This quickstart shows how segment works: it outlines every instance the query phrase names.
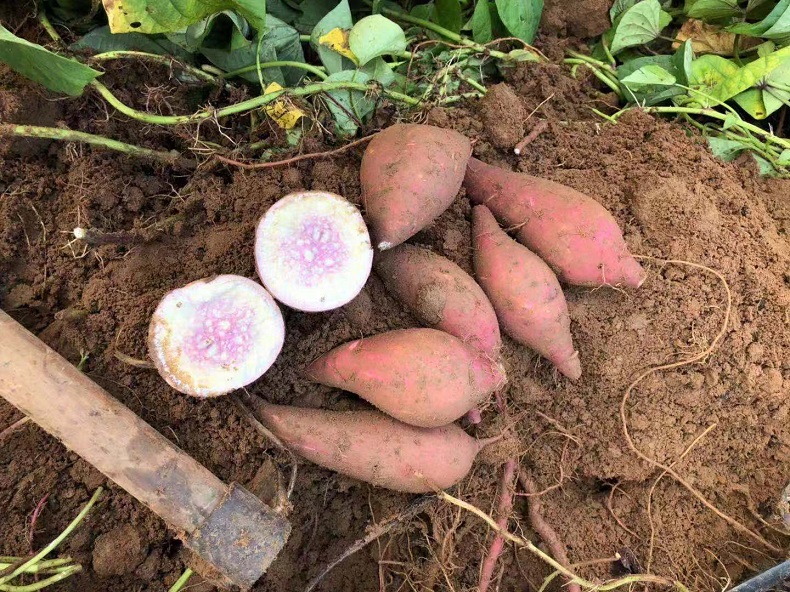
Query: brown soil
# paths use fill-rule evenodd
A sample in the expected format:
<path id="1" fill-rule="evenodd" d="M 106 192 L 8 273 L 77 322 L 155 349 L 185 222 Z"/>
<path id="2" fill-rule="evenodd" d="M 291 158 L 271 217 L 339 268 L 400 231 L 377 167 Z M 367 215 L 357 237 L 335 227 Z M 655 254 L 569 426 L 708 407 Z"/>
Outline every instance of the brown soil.
<path id="1" fill-rule="evenodd" d="M 428 122 L 458 130 L 475 140 L 475 155 L 483 160 L 565 183 L 596 198 L 617 217 L 634 254 L 702 263 L 722 273 L 732 292 L 732 312 L 720 347 L 702 362 L 649 376 L 633 392 L 627 411 L 629 430 L 639 450 L 663 463 L 672 464 L 704 429 L 715 426 L 675 468 L 720 509 L 785 549 L 789 541 L 759 522 L 776 523 L 777 502 L 790 477 L 790 302 L 789 181 L 763 181 L 747 156 L 729 165 L 712 158 L 703 140 L 677 124 L 634 113 L 615 126 L 603 123 L 588 110 L 608 100 L 554 66 L 524 65 L 480 105 L 429 112 Z M 154 372 L 130 367 L 114 358 L 115 351 L 144 359 L 147 319 L 168 289 L 220 272 L 254 277 L 252 238 L 255 221 L 277 198 L 292 190 L 321 189 L 337 192 L 359 204 L 359 149 L 328 160 L 301 162 L 291 167 L 252 172 L 208 167 L 190 175 L 84 147 L 43 142 L 7 150 L 0 161 L 0 301 L 2 308 L 76 364 L 86 354 L 84 372 L 225 481 L 246 484 L 266 498 L 275 473 L 288 471 L 288 460 L 253 430 L 227 399 L 196 401 L 175 393 Z M 557 486 L 541 496 L 544 517 L 563 539 L 573 562 L 609 557 L 618 552 L 659 574 L 682 580 L 693 590 L 718 590 L 778 558 L 715 515 L 668 476 L 655 486 L 648 520 L 648 495 L 661 472 L 634 456 L 623 436 L 618 409 L 627 385 L 647 366 L 684 359 L 707 347 L 723 324 L 727 296 L 717 276 L 685 265 L 645 261 L 650 278 L 638 292 L 567 288 L 573 332 L 585 373 L 572 385 L 529 351 L 506 339 L 504 357 L 510 380 L 505 394 L 516 435 L 489 449 L 455 493 L 488 512 L 496 501 L 502 461 L 514 448 L 540 490 Z M 63 550 L 85 565 L 85 571 L 59 586 L 63 590 L 162 591 L 174 583 L 189 558 L 163 522 L 34 425 L 28 424 L 5 438 L 0 447 L 0 506 L 4 507 L 0 555 L 23 555 L 54 537 L 101 484 L 110 490 Z M 488 533 L 477 518 L 438 503 L 402 531 L 352 556 L 331 573 L 320 590 L 474 589 Z M 297 590 L 363 533 L 367 525 L 401 511 L 412 498 L 371 487 L 305 463 L 300 465 L 290 518 L 295 529 L 286 548 L 257 587 L 259 591 Z M 360 405 L 351 395 L 307 383 L 300 369 L 317 355 L 352 338 L 417 324 L 373 275 L 359 298 L 340 310 L 311 315 L 285 311 L 288 334 L 282 357 L 250 391 L 274 402 L 337 409 Z M 76 128 L 150 146 L 186 148 L 191 129 L 174 142 L 172 131 L 142 126 L 110 112 L 93 96 L 56 102 L 8 71 L 0 71 L 0 117 L 15 120 L 49 118 Z M 470 271 L 469 204 L 462 193 L 447 212 L 411 242 L 428 245 Z M 527 552 L 508 549 L 501 558 L 503 590 L 535 590 L 550 571 Z M 109 232 L 145 228 L 146 243 L 88 248 L 69 243 L 69 232 L 77 224 Z M 529 114 L 541 103 L 530 122 L 515 122 L 528 132 L 536 119 L 547 119 L 549 127 L 517 158 L 508 147 L 514 110 Z M 106 82 L 128 89 L 125 99 L 144 107 L 146 91 L 138 88 L 139 72 L 106 75 Z M 196 93 L 164 82 L 168 108 L 187 113 Z M 471 433 L 490 436 L 509 426 L 491 405 Z M 526 498 L 518 497 L 510 524 L 531 539 Z M 29 542 L 29 515 L 46 494 L 49 498 Z M 0 400 L 0 430 L 22 416 Z M 588 577 L 609 575 L 611 564 L 581 569 Z M 200 137 L 222 141 L 214 126 L 203 125 Z M 322 148 L 320 139 L 306 140 L 305 152 Z"/>

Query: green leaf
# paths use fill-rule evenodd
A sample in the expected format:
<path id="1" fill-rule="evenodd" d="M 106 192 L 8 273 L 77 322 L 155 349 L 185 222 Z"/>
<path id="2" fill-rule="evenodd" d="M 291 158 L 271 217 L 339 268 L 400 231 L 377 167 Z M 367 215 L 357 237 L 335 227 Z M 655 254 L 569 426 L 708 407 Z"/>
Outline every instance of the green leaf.
<path id="1" fill-rule="evenodd" d="M 299 5 L 299 9 L 301 13 L 295 20 L 293 24 L 302 34 L 310 34 L 319 22 L 338 5 L 337 0 L 303 0 Z"/>
<path id="2" fill-rule="evenodd" d="M 223 11 L 204 18 L 190 25 L 183 30 L 167 34 L 167 38 L 173 43 L 178 45 L 191 53 L 196 53 L 205 45 L 216 48 L 226 48 L 228 36 L 222 33 L 234 34 L 233 27 L 240 33 L 237 37 L 241 45 L 250 33 L 249 23 L 239 14 L 233 11 Z M 217 39 L 209 40 L 216 25 L 227 25 L 226 30 L 216 35 Z"/>
<path id="3" fill-rule="evenodd" d="M 102 73 L 76 61 L 56 54 L 39 45 L 31 43 L 16 36 L 0 24 L 0 61 L 5 63 L 16 72 L 46 87 L 51 90 L 73 96 L 81 95 L 85 87 Z"/>
<path id="4" fill-rule="evenodd" d="M 686 40 L 678 48 L 673 56 L 673 64 L 677 78 L 681 85 L 688 86 L 691 75 L 693 56 L 692 45 L 690 40 Z"/>
<path id="5" fill-rule="evenodd" d="M 478 43 L 487 43 L 493 39 L 493 28 L 491 14 L 491 8 L 492 6 L 488 0 L 478 0 L 471 20 L 472 32 L 473 40 Z"/>
<path id="6" fill-rule="evenodd" d="M 724 19 L 743 14 L 743 10 L 738 5 L 738 0 L 686 0 L 684 8 L 685 15 L 690 18 L 701 19 L 707 21 Z"/>
<path id="7" fill-rule="evenodd" d="M 784 149 L 780 154 L 775 163 L 782 166 L 790 166 L 790 149 Z"/>
<path id="8" fill-rule="evenodd" d="M 748 93 L 740 98 L 754 111 L 758 119 L 765 117 L 761 115 L 763 106 L 767 114 L 778 109 L 782 102 L 772 95 L 782 96 L 783 91 L 771 86 L 772 82 L 782 87 L 790 81 L 790 47 L 786 47 L 772 53 L 765 57 L 758 58 L 726 76 L 719 84 L 710 89 L 709 94 L 720 101 L 726 101 L 753 87 L 758 87 L 761 91 L 760 100 L 762 105 L 754 101 L 755 97 L 754 93 Z"/>
<path id="9" fill-rule="evenodd" d="M 366 116 L 372 112 L 375 106 L 375 102 L 366 96 L 364 92 L 353 90 L 333 90 L 326 93 L 329 97 L 326 102 L 336 124 L 336 132 L 342 136 L 349 136 L 355 134 L 358 128 L 357 121 L 362 122 Z M 332 74 L 327 78 L 325 82 L 348 81 L 365 83 L 369 81 L 369 76 L 363 72 L 346 70 Z"/>
<path id="10" fill-rule="evenodd" d="M 639 0 L 615 0 L 609 12 L 611 22 L 614 23 L 618 16 L 628 9 L 635 5 Z"/>
<path id="11" fill-rule="evenodd" d="M 644 66 L 628 76 L 622 79 L 621 82 L 630 88 L 637 89 L 646 86 L 670 86 L 675 85 L 676 81 L 675 77 L 665 69 L 660 66 L 654 64 Z"/>
<path id="12" fill-rule="evenodd" d="M 193 58 L 192 53 L 183 49 L 177 44 L 165 38 L 158 36 L 144 35 L 136 33 L 112 34 L 108 26 L 104 26 L 94 29 L 68 47 L 74 51 L 91 50 L 96 53 L 123 50 L 140 51 L 162 55 L 170 55 L 186 62 L 191 62 Z"/>
<path id="13" fill-rule="evenodd" d="M 708 137 L 707 139 L 712 153 L 718 158 L 727 162 L 734 160 L 741 153 L 746 150 L 749 150 L 750 146 L 740 141 L 717 137 Z"/>
<path id="14" fill-rule="evenodd" d="M 459 33 L 462 25 L 462 12 L 459 0 L 435 0 L 434 22 L 439 25 L 455 33 Z"/>
<path id="15" fill-rule="evenodd" d="M 506 28 L 512 35 L 519 38 L 527 43 L 532 43 L 536 35 L 544 5 L 543 0 L 495 0 L 498 15 Z"/>
<path id="16" fill-rule="evenodd" d="M 279 61 L 295 61 L 304 62 L 304 57 L 298 32 L 294 28 L 273 16 L 269 15 L 266 28 L 261 37 L 260 62 Z M 232 37 L 221 47 L 202 46 L 199 51 L 216 66 L 226 71 L 230 71 L 256 65 L 256 54 L 258 50 L 258 34 L 251 40 L 247 40 L 235 26 Z M 261 72 L 264 83 L 276 82 L 282 86 L 292 86 L 298 83 L 304 74 L 303 70 L 296 68 L 263 68 Z M 240 75 L 249 82 L 258 82 L 257 70 Z"/>
<path id="17" fill-rule="evenodd" d="M 349 33 L 349 47 L 358 60 L 360 65 L 364 65 L 372 59 L 383 55 L 403 52 L 407 45 L 405 34 L 399 25 L 384 16 L 376 14 L 365 17 L 356 23 Z"/>
<path id="18" fill-rule="evenodd" d="M 740 117 L 734 113 L 730 112 L 725 116 L 725 118 L 722 125 L 722 129 L 725 130 L 737 125 L 742 121 Z"/>
<path id="19" fill-rule="evenodd" d="M 790 30 L 790 14 L 788 14 L 790 7 L 790 0 L 780 0 L 767 16 L 759 22 L 753 23 L 739 23 L 726 28 L 726 30 L 737 34 L 750 36 L 776 39 L 787 35 Z"/>
<path id="20" fill-rule="evenodd" d="M 742 92 L 734 97 L 735 102 L 755 119 L 764 119 L 782 107 L 790 102 L 790 56 L 785 51 L 785 56 L 780 63 L 768 71 L 756 82 L 755 87 Z M 769 56 L 765 58 L 759 58 L 757 62 L 765 62 L 768 68 L 772 61 Z"/>
<path id="21" fill-rule="evenodd" d="M 668 101 L 676 96 L 684 94 L 684 90 L 676 86 L 657 85 L 629 86 L 622 81 L 642 68 L 649 66 L 659 67 L 677 78 L 674 63 L 674 57 L 669 55 L 658 55 L 656 56 L 645 56 L 633 59 L 618 67 L 617 72 L 618 78 L 629 92 L 627 96 L 632 102 L 647 106 L 655 105 Z"/>
<path id="22" fill-rule="evenodd" d="M 146 34 L 167 33 L 179 31 L 208 16 L 229 9 L 236 9 L 257 31 L 266 27 L 266 3 L 259 0 L 103 0 L 112 33 L 138 32 Z"/>
<path id="23" fill-rule="evenodd" d="M 344 70 L 353 69 L 355 66 L 351 61 L 319 42 L 321 37 L 336 28 L 345 29 L 351 29 L 353 22 L 348 0 L 342 0 L 335 8 L 324 16 L 311 32 L 311 44 L 318 54 L 321 61 L 330 74 Z"/>
<path id="24" fill-rule="evenodd" d="M 770 177 L 778 176 L 778 172 L 773 165 L 773 164 L 758 154 L 753 152 L 752 151 L 752 156 L 758 164 L 760 175 Z"/>
<path id="25" fill-rule="evenodd" d="M 691 75 L 688 86 L 700 92 L 691 94 L 691 98 L 702 106 L 707 107 L 719 104 L 714 100 L 705 98 L 702 94 L 710 96 L 721 101 L 728 100 L 717 96 L 719 88 L 738 73 L 739 68 L 735 63 L 720 56 L 711 54 L 707 54 L 699 57 L 692 62 Z"/>
<path id="26" fill-rule="evenodd" d="M 658 0 L 643 0 L 625 11 L 621 16 L 615 30 L 610 49 L 612 53 L 616 53 L 628 47 L 643 45 L 652 41 L 660 35 L 661 31 L 672 18 L 662 10 Z"/>
<path id="27" fill-rule="evenodd" d="M 403 78 L 401 75 L 395 73 L 390 65 L 380 57 L 377 57 L 367 63 L 364 67 L 360 68 L 360 71 L 368 75 L 371 79 L 376 80 L 386 87 L 391 85 Z"/>
<path id="28" fill-rule="evenodd" d="M 289 3 L 283 0 L 266 0 L 265 4 L 267 13 L 269 13 L 287 24 L 294 25 L 297 19 L 301 16 L 302 12 L 296 9 Z M 311 2 L 307 4 L 313 4 Z"/>

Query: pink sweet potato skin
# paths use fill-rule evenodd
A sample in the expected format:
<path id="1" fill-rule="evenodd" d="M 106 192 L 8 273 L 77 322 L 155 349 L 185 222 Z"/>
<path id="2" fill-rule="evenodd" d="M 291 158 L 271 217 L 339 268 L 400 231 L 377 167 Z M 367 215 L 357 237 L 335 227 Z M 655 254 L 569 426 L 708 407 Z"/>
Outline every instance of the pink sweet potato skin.
<path id="1" fill-rule="evenodd" d="M 461 187 L 467 163 L 471 155 L 471 143 L 465 136 L 454 131 L 427 125 L 409 124 L 396 124 L 378 133 L 370 142 L 363 155 L 360 174 L 363 201 L 367 220 L 377 247 L 382 250 L 398 245 L 426 227 L 449 207 Z"/>
<path id="2" fill-rule="evenodd" d="M 581 376 L 581 368 L 578 355 L 574 348 L 570 331 L 570 320 L 566 301 L 559 283 L 554 273 L 539 257 L 509 237 L 499 226 L 491 212 L 484 206 L 475 206 L 473 210 L 473 241 L 475 274 L 492 303 L 504 331 L 514 339 L 534 350 L 553 363 L 558 370 L 573 381 Z"/>
<path id="3" fill-rule="evenodd" d="M 365 482 L 403 492 L 420 493 L 450 487 L 465 477 L 483 443 L 471 437 L 455 424 L 432 428 L 419 428 L 399 422 L 378 411 L 370 410 L 342 412 L 274 405 L 257 400 L 254 405 L 256 415 L 292 451 L 321 466 Z"/>
<path id="4" fill-rule="evenodd" d="M 423 427 L 435 427 L 445 425 L 459 418 L 504 384 L 505 378 L 502 366 L 481 352 L 451 335 L 434 329 L 416 328 L 388 332 L 347 343 L 332 350 L 312 363 L 307 369 L 307 375 L 313 381 L 356 393 L 389 415 L 408 424 Z"/>
<path id="5" fill-rule="evenodd" d="M 494 358 L 498 355 L 501 344 L 499 324 L 494 310 L 482 289 L 465 271 L 448 259 L 429 250 L 411 245 L 402 245 L 379 254 L 374 265 L 389 291 L 413 312 L 423 325 L 446 332 L 479 349 Z"/>
<path id="6" fill-rule="evenodd" d="M 503 224 L 516 227 L 518 240 L 542 257 L 565 283 L 583 286 L 622 285 L 634 288 L 639 287 L 645 279 L 645 272 L 629 252 L 617 223 L 605 208 L 588 196 L 558 183 L 498 168 L 471 158 L 468 164 L 464 185 L 473 203 L 486 205 Z"/>

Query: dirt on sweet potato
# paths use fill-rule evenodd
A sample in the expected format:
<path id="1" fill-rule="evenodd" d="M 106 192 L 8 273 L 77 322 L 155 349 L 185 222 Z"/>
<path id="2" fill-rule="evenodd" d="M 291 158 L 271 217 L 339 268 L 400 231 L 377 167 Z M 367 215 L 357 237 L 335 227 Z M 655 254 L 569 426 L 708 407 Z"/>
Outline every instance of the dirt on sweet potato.
<path id="1" fill-rule="evenodd" d="M 480 159 L 564 183 L 596 198 L 616 216 L 633 254 L 701 263 L 722 272 L 732 292 L 732 311 L 721 346 L 702 362 L 647 377 L 632 394 L 627 411 L 630 432 L 640 451 L 670 464 L 709 426 L 715 426 L 675 468 L 715 505 L 780 546 L 788 543 L 758 521 L 778 524 L 778 500 L 790 477 L 790 251 L 787 200 L 790 181 L 762 180 L 748 156 L 726 164 L 712 157 L 703 140 L 678 124 L 634 112 L 615 126 L 600 121 L 588 108 L 606 100 L 553 66 L 522 65 L 506 81 L 525 111 L 549 124 L 520 157 L 502 142 L 511 113 L 487 113 L 485 123 L 476 104 L 429 112 L 428 123 L 457 130 L 475 141 L 474 154 Z M 215 166 L 190 175 L 119 155 L 73 145 L 46 142 L 0 155 L 0 307 L 76 364 L 85 355 L 84 372 L 225 481 L 236 481 L 264 492 L 278 470 L 287 474 L 289 459 L 268 444 L 224 398 L 199 402 L 176 393 L 153 372 L 121 363 L 115 351 L 143 359 L 148 319 L 161 296 L 174 287 L 211 274 L 234 273 L 254 278 L 253 233 L 258 217 L 281 195 L 300 189 L 332 190 L 360 205 L 359 168 L 362 150 L 351 150 L 331 160 L 305 161 L 288 167 L 250 172 Z M 456 494 L 488 512 L 496 500 L 502 460 L 515 452 L 540 490 L 544 517 L 563 539 L 573 563 L 621 554 L 661 575 L 679 579 L 696 591 L 717 590 L 771 564 L 777 557 L 728 525 L 667 476 L 657 482 L 651 500 L 652 528 L 647 511 L 648 496 L 660 473 L 633 454 L 624 440 L 618 411 L 625 387 L 647 366 L 685 358 L 707 347 L 722 325 L 727 296 L 717 276 L 687 266 L 645 260 L 649 280 L 636 292 L 566 288 L 574 340 L 585 372 L 575 385 L 561 378 L 534 354 L 505 337 L 504 356 L 510 381 L 504 394 L 514 422 L 508 426 L 492 405 L 470 434 L 490 435 L 512 426 L 505 441 L 488 449 Z M 62 549 L 86 567 L 58 589 L 80 591 L 161 592 L 175 582 L 189 557 L 162 521 L 30 422 L 0 442 L 0 506 L 4 508 L 0 555 L 22 555 L 45 544 L 69 522 L 99 484 L 110 490 Z M 365 592 L 382 589 L 454 590 L 474 589 L 488 530 L 479 520 L 452 507 L 434 505 L 405 530 L 379 540 L 337 566 L 318 589 Z M 412 499 L 301 463 L 290 517 L 294 530 L 288 545 L 255 589 L 259 592 L 299 590 L 375 522 L 403 510 Z M 373 275 L 360 296 L 340 310 L 319 314 L 285 313 L 288 333 L 281 359 L 249 390 L 275 403 L 342 410 L 361 406 L 351 395 L 309 383 L 301 371 L 308 362 L 345 341 L 418 324 Z M 71 127 L 153 147 L 173 148 L 172 131 L 147 128 L 110 111 L 90 95 L 58 103 L 51 115 Z M 410 241 L 437 250 L 471 273 L 470 204 L 461 193 L 448 210 Z M 507 550 L 501 558 L 503 590 L 536 590 L 550 570 L 525 551 Z M 7 70 L 0 71 L 0 112 L 20 121 L 42 105 L 27 99 L 25 83 Z M 68 241 L 77 224 L 107 232 L 146 228 L 147 242 L 86 247 Z M 107 74 L 129 101 L 144 108 L 147 93 L 132 70 Z M 187 113 L 195 99 L 162 76 L 167 107 Z M 528 498 L 518 496 L 510 524 L 535 541 L 527 516 Z M 22 416 L 0 400 L 0 431 Z M 49 498 L 29 541 L 29 515 L 46 493 Z M 582 568 L 584 576 L 607 576 L 618 564 Z M 304 151 L 320 150 L 323 142 L 310 137 Z M 205 124 L 200 132 L 210 137 L 218 131 Z"/>

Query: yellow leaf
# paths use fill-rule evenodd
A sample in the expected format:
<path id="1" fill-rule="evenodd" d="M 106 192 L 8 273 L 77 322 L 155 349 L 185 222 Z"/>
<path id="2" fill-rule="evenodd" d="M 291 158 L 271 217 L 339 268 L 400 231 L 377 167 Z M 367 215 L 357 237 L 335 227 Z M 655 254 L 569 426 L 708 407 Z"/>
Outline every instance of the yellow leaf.
<path id="1" fill-rule="evenodd" d="M 335 28 L 319 38 L 319 43 L 340 54 L 354 62 L 356 64 L 358 64 L 358 59 L 350 49 L 349 44 L 349 31 L 339 28 Z"/>
<path id="2" fill-rule="evenodd" d="M 673 43 L 673 48 L 677 49 L 684 41 L 690 39 L 693 51 L 698 54 L 713 54 L 725 56 L 730 56 L 734 55 L 735 34 L 722 30 L 719 26 L 708 24 L 698 19 L 688 19 L 681 27 L 677 34 Z M 740 42 L 740 49 L 744 50 L 759 44 L 760 40 L 755 38 L 742 36 Z"/>
<path id="3" fill-rule="evenodd" d="M 293 104 L 286 98 L 278 98 L 270 104 L 264 106 L 265 113 L 283 129 L 292 129 L 300 119 L 305 116 L 304 112 Z M 264 91 L 264 94 L 275 92 L 284 88 L 276 82 L 271 82 Z"/>

